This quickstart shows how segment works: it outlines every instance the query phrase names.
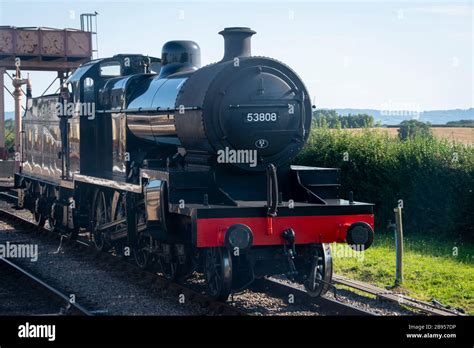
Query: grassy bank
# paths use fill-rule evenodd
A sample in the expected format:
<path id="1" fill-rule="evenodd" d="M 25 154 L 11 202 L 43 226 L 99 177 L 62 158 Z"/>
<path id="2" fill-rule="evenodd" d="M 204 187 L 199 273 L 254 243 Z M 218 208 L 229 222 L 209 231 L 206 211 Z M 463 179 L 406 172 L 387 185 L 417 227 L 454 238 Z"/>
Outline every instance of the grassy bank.
<path id="1" fill-rule="evenodd" d="M 416 235 L 406 238 L 404 246 L 404 283 L 397 289 L 409 296 L 422 300 L 429 301 L 434 298 L 444 304 L 462 308 L 470 314 L 474 316 L 474 245 L 467 243 L 461 244 L 450 241 L 437 240 Z M 390 234 L 376 235 L 373 246 L 357 257 L 345 257 L 339 253 L 334 253 L 334 269 L 335 273 L 366 282 L 385 288 L 394 285 L 395 275 L 395 247 L 394 236 Z"/>

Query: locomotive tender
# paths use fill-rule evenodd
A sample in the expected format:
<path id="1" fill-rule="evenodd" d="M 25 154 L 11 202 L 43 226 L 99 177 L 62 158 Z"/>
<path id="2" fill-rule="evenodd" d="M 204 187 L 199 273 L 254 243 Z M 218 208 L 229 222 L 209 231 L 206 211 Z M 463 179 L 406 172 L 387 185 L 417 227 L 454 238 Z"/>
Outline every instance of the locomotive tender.
<path id="1" fill-rule="evenodd" d="M 23 122 L 22 165 L 14 180 L 19 194 L 19 206 L 31 210 L 37 224 L 42 225 L 47 221 L 52 228 L 72 238 L 85 229 L 89 232 L 96 248 L 103 251 L 114 249 L 120 253 L 130 249 L 136 262 L 142 268 L 158 266 L 163 274 L 171 279 L 184 279 L 195 271 L 203 272 L 209 295 L 225 301 L 230 293 L 246 287 L 259 277 L 282 274 L 303 285 L 312 296 L 319 296 L 328 290 L 332 274 L 332 260 L 328 243 L 339 242 L 366 248 L 372 243 L 374 218 L 372 204 L 339 199 L 340 169 L 293 166 L 289 163 L 301 150 L 309 135 L 312 117 L 312 106 L 308 92 L 300 78 L 286 65 L 271 58 L 251 56 L 251 36 L 256 33 L 248 28 L 227 28 L 220 32 L 225 41 L 225 54 L 220 62 L 200 67 L 200 47 L 193 41 L 170 41 L 163 46 L 161 58 L 122 54 L 85 63 L 70 76 L 59 94 L 30 98 Z"/>

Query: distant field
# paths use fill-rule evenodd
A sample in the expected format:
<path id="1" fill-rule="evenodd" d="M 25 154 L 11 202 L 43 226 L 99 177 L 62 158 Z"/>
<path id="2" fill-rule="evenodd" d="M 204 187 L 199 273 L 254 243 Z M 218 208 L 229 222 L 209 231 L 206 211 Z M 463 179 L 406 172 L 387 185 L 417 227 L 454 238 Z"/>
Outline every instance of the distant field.
<path id="1" fill-rule="evenodd" d="M 439 138 L 443 138 L 463 144 L 474 145 L 474 128 L 458 127 L 432 127 L 431 129 L 434 135 Z M 371 128 L 374 130 L 381 132 L 385 132 L 392 136 L 396 137 L 398 134 L 398 128 Z M 357 128 L 355 129 L 346 129 L 344 130 L 355 132 L 359 132 L 364 129 Z"/>

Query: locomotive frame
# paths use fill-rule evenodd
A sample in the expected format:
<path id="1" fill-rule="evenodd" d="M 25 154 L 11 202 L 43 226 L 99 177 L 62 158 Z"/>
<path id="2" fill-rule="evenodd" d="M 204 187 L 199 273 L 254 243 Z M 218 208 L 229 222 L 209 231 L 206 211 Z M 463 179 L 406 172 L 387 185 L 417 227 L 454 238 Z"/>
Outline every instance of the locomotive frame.
<path id="1" fill-rule="evenodd" d="M 21 207 L 31 210 L 38 226 L 46 224 L 73 239 L 82 228 L 88 230 L 97 250 L 123 252 L 130 249 L 137 264 L 143 268 L 157 267 L 169 279 L 184 279 L 196 270 L 204 273 L 209 295 L 225 301 L 230 293 L 247 287 L 255 278 L 282 273 L 304 285 L 311 295 L 319 296 L 328 290 L 333 272 L 329 243 L 344 242 L 358 248 L 368 248 L 373 240 L 374 217 L 372 204 L 340 199 L 340 169 L 293 166 L 289 164 L 303 146 L 309 133 L 312 112 L 308 94 L 299 77 L 288 67 L 270 58 L 252 57 L 250 53 L 250 38 L 255 32 L 247 28 L 228 28 L 221 32 L 226 42 L 223 61 L 201 68 L 199 46 L 192 41 L 171 41 L 164 45 L 162 59 L 137 55 L 118 55 L 85 63 L 70 76 L 60 94 L 34 98 L 23 119 L 22 170 L 14 176 Z M 228 148 L 257 151 L 259 161 L 254 167 L 240 163 L 218 163 L 215 152 Z M 238 123 L 242 115 L 252 114 L 253 110 L 263 110 L 275 116 L 271 124 L 251 125 Z M 69 104 L 76 111 L 91 102 L 95 109 L 87 115 L 67 112 Z M 110 76 L 110 68 L 116 68 L 116 73 Z"/>

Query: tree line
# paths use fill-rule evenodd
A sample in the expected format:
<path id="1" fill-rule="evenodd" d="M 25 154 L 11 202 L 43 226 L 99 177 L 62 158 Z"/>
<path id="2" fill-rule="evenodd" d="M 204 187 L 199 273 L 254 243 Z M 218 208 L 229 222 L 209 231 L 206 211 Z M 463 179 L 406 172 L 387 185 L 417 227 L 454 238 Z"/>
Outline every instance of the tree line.
<path id="1" fill-rule="evenodd" d="M 353 115 L 349 114 L 347 116 L 339 115 L 335 110 L 331 110 L 321 109 L 323 110 L 318 110 L 313 113 L 313 122 L 316 128 L 344 129 L 359 128 L 370 128 L 374 127 L 374 120 L 373 116 L 366 114 L 357 114 Z M 398 135 L 400 140 L 414 139 L 416 137 L 430 137 L 432 136 L 430 123 L 426 123 L 416 120 L 406 120 L 401 122 L 399 126 Z M 380 127 L 381 123 L 377 123 L 376 126 Z"/>
<path id="2" fill-rule="evenodd" d="M 345 116 L 344 115 L 340 115 L 334 110 L 330 110 L 322 109 L 314 112 L 313 115 L 313 121 L 316 127 L 325 128 L 335 128 L 339 129 L 344 128 L 369 128 L 374 126 L 374 120 L 373 116 L 366 114 L 359 114 L 353 115 L 349 114 Z"/>

